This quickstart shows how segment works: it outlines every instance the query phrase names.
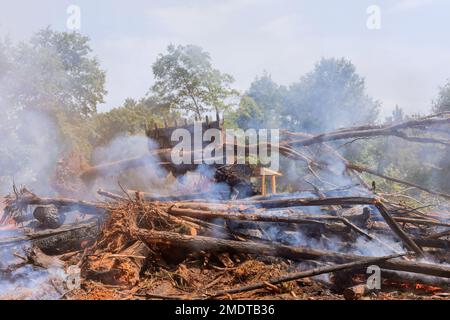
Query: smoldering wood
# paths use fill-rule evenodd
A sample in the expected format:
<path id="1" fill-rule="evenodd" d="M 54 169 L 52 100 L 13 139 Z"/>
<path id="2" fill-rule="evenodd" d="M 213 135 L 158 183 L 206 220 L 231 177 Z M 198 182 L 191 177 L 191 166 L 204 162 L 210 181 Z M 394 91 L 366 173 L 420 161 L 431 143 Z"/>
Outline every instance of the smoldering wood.
<path id="1" fill-rule="evenodd" d="M 420 225 L 439 226 L 446 227 L 450 228 L 450 223 L 441 222 L 437 221 L 421 219 L 410 218 L 402 217 L 397 217 L 393 218 L 398 222 L 407 223 L 417 224 Z"/>
<path id="2" fill-rule="evenodd" d="M 400 257 L 405 254 L 398 254 L 389 256 L 373 258 L 365 258 L 358 261 L 335 265 L 316 268 L 309 270 L 290 274 L 263 282 L 237 288 L 226 290 L 219 291 L 210 295 L 211 298 L 250 291 L 260 289 L 266 287 L 268 283 L 272 285 L 277 285 L 282 283 L 287 282 L 298 280 L 304 278 L 311 277 L 319 275 L 347 269 L 359 268 L 384 261 L 391 259 Z"/>
<path id="3" fill-rule="evenodd" d="M 56 257 L 49 256 L 42 252 L 39 248 L 35 247 L 33 247 L 26 251 L 26 256 L 28 260 L 27 262 L 32 265 L 46 269 L 55 268 L 63 268 L 65 263 Z"/>
<path id="4" fill-rule="evenodd" d="M 248 241 L 244 242 L 199 236 L 190 236 L 169 232 L 152 231 L 139 229 L 137 230 L 132 230 L 132 234 L 150 245 L 157 244 L 170 245 L 174 247 L 180 247 L 188 249 L 203 250 L 210 252 L 230 252 L 279 257 L 295 261 L 312 260 L 317 260 L 340 263 L 345 262 L 354 261 L 365 258 L 361 256 L 300 247 L 295 247 L 277 244 L 275 243 L 271 244 Z M 450 267 L 439 265 L 409 261 L 392 260 L 380 263 L 380 267 L 385 269 L 415 273 L 450 278 Z"/>
<path id="5" fill-rule="evenodd" d="M 58 212 L 58 208 L 52 204 L 47 206 L 39 206 L 34 209 L 33 214 L 34 218 L 40 222 L 42 226 L 52 229 L 56 229 L 62 226 L 65 220 L 65 214 Z"/>
<path id="6" fill-rule="evenodd" d="M 343 292 L 343 295 L 346 300 L 358 300 L 370 293 L 370 292 L 374 291 L 368 288 L 367 284 L 360 284 L 346 288 Z"/>
<path id="7" fill-rule="evenodd" d="M 86 223 L 74 226 L 65 226 L 58 229 L 32 232 L 22 236 L 18 236 L 0 239 L 0 246 L 14 246 L 19 245 L 25 242 L 29 242 L 36 247 L 40 249 L 45 253 L 50 255 L 61 254 L 72 251 L 82 249 L 82 244 L 86 242 L 94 242 L 100 233 L 100 226 L 96 221 L 91 223 Z"/>
<path id="8" fill-rule="evenodd" d="M 26 189 L 22 189 L 16 196 L 15 198 L 10 197 L 6 202 L 5 213 L 13 213 L 16 211 L 23 211 L 29 206 L 49 206 L 53 205 L 59 209 L 61 209 L 60 212 L 74 211 L 79 211 L 84 213 L 95 214 L 105 214 L 105 209 L 100 203 L 64 198 L 39 197 Z"/>
<path id="9" fill-rule="evenodd" d="M 128 190 L 128 195 L 134 195 L 138 192 L 142 200 L 149 201 L 169 202 L 174 201 L 179 201 L 194 200 L 214 198 L 217 197 L 221 199 L 225 199 L 227 195 L 226 193 L 214 192 L 200 192 L 188 194 L 184 194 L 167 196 L 155 196 L 150 193 L 132 190 Z"/>
<path id="10" fill-rule="evenodd" d="M 105 284 L 118 285 L 135 285 L 139 281 L 141 272 L 145 264 L 146 259 L 151 252 L 150 248 L 143 242 L 138 240 L 133 243 L 118 254 L 112 254 L 104 257 L 104 259 L 114 259 L 115 261 L 111 269 L 103 270 L 98 270 L 90 269 L 85 273 L 86 278 L 99 281 Z M 121 273 L 125 273 L 127 275 L 123 277 L 117 276 Z"/>
<path id="11" fill-rule="evenodd" d="M 307 224 L 313 224 L 326 225 L 326 223 L 320 221 L 314 220 L 314 217 L 310 216 L 311 219 L 307 219 L 300 217 L 291 216 L 287 217 L 282 217 L 271 215 L 242 214 L 226 212 L 216 212 L 199 210 L 189 209 L 185 209 L 172 207 L 167 211 L 171 214 L 177 216 L 186 216 L 201 219 L 212 220 L 217 219 L 236 220 L 241 221 L 264 222 L 284 223 Z M 336 219 L 337 221 L 340 219 Z"/>
<path id="12" fill-rule="evenodd" d="M 100 189 L 96 192 L 100 195 L 117 201 L 125 201 L 125 202 L 129 200 L 129 199 L 117 194 L 101 189 Z"/>
<path id="13" fill-rule="evenodd" d="M 406 247 L 418 254 L 418 255 L 423 256 L 424 252 L 398 224 L 390 215 L 383 204 L 381 202 L 377 202 L 375 206 L 376 206 L 379 212 L 382 216 L 395 235 L 402 240 Z"/>
<path id="14" fill-rule="evenodd" d="M 266 200 L 240 201 L 230 202 L 230 205 L 248 204 L 262 208 L 268 209 L 292 207 L 312 206 L 335 205 L 374 205 L 378 210 L 395 235 L 401 240 L 402 240 L 407 247 L 418 254 L 422 255 L 423 253 L 422 249 L 415 243 L 392 218 L 385 207 L 380 200 L 376 198 L 358 197 L 345 197 L 343 198 L 334 198 L 312 199 L 303 198 L 297 199 Z M 208 203 L 204 206 L 207 207 Z"/>
<path id="15" fill-rule="evenodd" d="M 421 246 L 422 247 L 436 248 L 443 249 L 450 249 L 450 240 L 439 239 L 425 238 L 414 238 L 414 242 Z"/>

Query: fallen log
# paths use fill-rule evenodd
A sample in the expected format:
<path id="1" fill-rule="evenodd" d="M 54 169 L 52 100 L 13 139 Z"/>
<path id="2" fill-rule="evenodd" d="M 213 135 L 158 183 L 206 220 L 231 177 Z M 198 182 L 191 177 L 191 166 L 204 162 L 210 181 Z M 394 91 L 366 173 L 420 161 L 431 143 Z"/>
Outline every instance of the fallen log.
<path id="1" fill-rule="evenodd" d="M 246 204 L 255 206 L 261 208 L 269 209 L 291 207 L 313 206 L 336 205 L 372 205 L 376 206 L 383 218 L 397 237 L 405 244 L 407 248 L 422 256 L 423 252 L 419 246 L 410 238 L 389 214 L 387 210 L 378 198 L 357 197 L 342 197 L 340 198 L 328 198 L 318 199 L 308 198 L 265 200 L 241 201 L 233 201 L 229 202 L 229 206 L 224 207 L 229 209 L 234 205 Z M 202 204 L 207 207 L 209 204 Z M 193 203 L 190 204 L 192 207 Z"/>
<path id="2" fill-rule="evenodd" d="M 437 226 L 450 227 L 450 223 L 441 222 L 437 221 L 428 220 L 411 218 L 399 217 L 395 217 L 394 219 L 398 222 L 409 223 L 421 225 L 428 225 Z"/>
<path id="3" fill-rule="evenodd" d="M 373 198 L 363 197 L 341 197 L 339 198 L 325 198 L 321 199 L 311 198 L 298 198 L 269 200 L 241 201 L 232 201 L 228 203 L 231 205 L 252 205 L 261 208 L 269 209 L 280 208 L 292 207 L 313 206 L 325 206 L 338 205 L 342 206 L 363 205 L 374 205 L 377 203 L 377 199 Z"/>
<path id="4" fill-rule="evenodd" d="M 404 132 L 398 131 L 401 130 L 412 128 L 432 126 L 438 126 L 443 124 L 450 125 L 450 117 L 439 117 L 435 114 L 434 116 L 421 119 L 407 121 L 399 124 L 382 126 L 366 126 L 350 128 L 322 134 L 314 136 L 306 135 L 309 137 L 299 140 L 292 140 L 281 143 L 281 146 L 308 146 L 321 143 L 346 139 L 365 138 L 383 136 L 395 136 L 410 141 L 424 143 L 433 143 L 445 145 L 450 145 L 450 141 L 435 138 L 423 137 L 415 137 L 407 136 Z M 304 133 L 297 133 L 285 132 L 285 134 L 292 136 L 298 136 L 305 137 Z"/>
<path id="5" fill-rule="evenodd" d="M 427 238 L 414 238 L 414 242 L 423 247 L 435 248 L 444 249 L 450 249 L 450 240 L 439 239 Z"/>
<path id="6" fill-rule="evenodd" d="M 237 288 L 226 290 L 219 291 L 208 296 L 211 298 L 215 298 L 221 296 L 251 291 L 259 289 L 266 287 L 268 283 L 272 285 L 277 285 L 286 282 L 294 281 L 300 279 L 338 271 L 356 268 L 359 268 L 391 259 L 400 257 L 406 254 L 398 254 L 384 257 L 370 258 L 365 258 L 358 261 L 343 264 L 321 267 L 305 271 L 290 274 L 263 282 Z"/>
<path id="7" fill-rule="evenodd" d="M 6 202 L 5 212 L 11 211 L 22 210 L 30 205 L 43 206 L 50 206 L 52 205 L 58 208 L 64 208 L 64 210 L 60 210 L 60 212 L 66 212 L 69 210 L 76 210 L 87 213 L 94 214 L 103 214 L 106 210 L 98 203 L 71 199 L 65 198 L 61 198 L 39 197 L 31 192 L 24 188 L 16 196 L 14 200 L 11 196 Z"/>
<path id="8" fill-rule="evenodd" d="M 97 227 L 99 225 L 96 223 L 90 223 L 86 224 L 83 224 L 75 226 L 70 226 L 62 227 L 58 229 L 41 231 L 35 232 L 21 236 L 0 239 L 0 246 L 5 245 L 18 244 L 22 242 L 35 240 L 52 237 L 58 235 L 72 232 L 77 230 L 84 229 L 88 229 Z"/>
<path id="9" fill-rule="evenodd" d="M 150 246 L 156 244 L 169 245 L 182 248 L 199 251 L 203 250 L 213 252 L 230 252 L 243 253 L 284 258 L 295 261 L 312 260 L 320 260 L 339 263 L 359 260 L 366 257 L 351 254 L 337 253 L 328 251 L 305 248 L 306 247 L 294 247 L 274 243 L 270 244 L 249 241 L 245 242 L 212 238 L 199 236 L 190 236 L 169 232 L 161 232 L 138 229 L 136 230 L 131 230 L 131 235 L 148 243 Z M 450 278 L 450 267 L 410 261 L 402 261 L 394 260 L 380 263 L 380 267 L 385 269 L 430 275 L 440 277 Z"/>
<path id="10" fill-rule="evenodd" d="M 381 202 L 377 202 L 375 206 L 376 206 L 380 214 L 381 214 L 385 221 L 397 237 L 399 237 L 407 247 L 409 249 L 421 256 L 423 256 L 424 252 L 404 231 L 390 215 L 387 210 Z"/>
<path id="11" fill-rule="evenodd" d="M 344 289 L 343 294 L 343 295 L 346 300 L 358 300 L 360 299 L 372 291 L 372 290 L 368 288 L 367 284 L 360 284 Z"/>
<path id="12" fill-rule="evenodd" d="M 373 170 L 363 166 L 350 163 L 347 163 L 347 168 L 361 173 L 365 172 L 366 173 L 377 176 L 386 180 L 401 184 L 421 190 L 428 193 L 448 199 L 450 199 L 450 195 L 448 194 L 433 190 L 430 189 L 411 182 L 396 178 L 391 177 L 384 174 L 375 170 Z"/>
<path id="13" fill-rule="evenodd" d="M 186 216 L 194 218 L 209 220 L 219 219 L 234 220 L 242 221 L 263 222 L 285 223 L 308 224 L 313 224 L 326 225 L 326 223 L 321 221 L 313 220 L 314 219 L 313 215 L 306 218 L 299 216 L 293 216 L 285 217 L 266 215 L 247 214 L 243 214 L 223 212 L 216 212 L 199 210 L 189 209 L 184 209 L 175 207 L 171 207 L 168 211 L 170 215 L 171 214 L 175 216 Z M 340 221 L 337 217 L 329 217 L 328 216 L 329 220 L 333 220 Z"/>

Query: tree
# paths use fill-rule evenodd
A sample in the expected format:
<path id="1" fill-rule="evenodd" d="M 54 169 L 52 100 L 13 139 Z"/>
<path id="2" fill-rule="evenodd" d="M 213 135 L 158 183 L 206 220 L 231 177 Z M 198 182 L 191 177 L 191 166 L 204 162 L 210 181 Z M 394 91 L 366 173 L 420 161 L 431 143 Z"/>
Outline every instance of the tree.
<path id="1" fill-rule="evenodd" d="M 7 85 L 3 87 L 3 92 L 7 97 L 9 104 L 19 109 L 31 108 L 45 111 L 49 113 L 62 111 L 74 115 L 85 117 L 95 114 L 97 105 L 102 102 L 106 92 L 104 88 L 105 78 L 105 72 L 100 69 L 98 61 L 90 55 L 89 38 L 76 33 L 57 32 L 47 28 L 35 33 L 28 43 L 22 43 L 11 48 L 8 59 L 11 65 L 4 76 L 8 78 Z"/>
<path id="2" fill-rule="evenodd" d="M 450 80 L 448 80 L 446 84 L 443 86 L 439 88 L 439 93 L 436 101 L 433 102 L 433 112 L 435 113 L 439 113 L 447 111 L 450 111 Z"/>
<path id="3" fill-rule="evenodd" d="M 290 127 L 295 130 L 314 132 L 326 131 L 342 127 L 373 122 L 377 116 L 380 103 L 367 96 L 364 79 L 356 73 L 356 68 L 351 62 L 345 59 L 333 59 L 322 59 L 315 67 L 313 71 L 302 77 L 300 81 L 290 86 L 284 108 L 283 114 Z"/>
<path id="4" fill-rule="evenodd" d="M 161 125 L 164 120 L 170 121 L 178 118 L 176 114 L 170 113 L 161 113 L 164 109 L 151 99 L 143 99 L 138 101 L 128 98 L 122 107 L 112 109 L 109 112 L 96 114 L 92 119 L 92 127 L 96 129 L 89 138 L 90 145 L 94 147 L 105 145 L 118 136 L 123 135 L 141 135 L 145 133 L 144 129 L 147 125 L 152 127 L 155 124 Z"/>
<path id="5" fill-rule="evenodd" d="M 262 76 L 255 79 L 250 86 L 249 90 L 246 94 L 254 100 L 261 109 L 263 113 L 263 118 L 260 124 L 266 127 L 275 128 L 280 126 L 281 120 L 281 113 L 283 109 L 283 105 L 286 94 L 286 89 L 273 81 L 270 74 L 264 72 Z"/>
<path id="6" fill-rule="evenodd" d="M 450 190 L 450 178 L 449 180 L 450 172 L 450 148 L 445 148 L 442 153 L 438 162 L 437 171 L 432 177 L 433 179 L 442 190 Z M 439 90 L 437 99 L 433 102 L 433 112 L 436 113 L 446 112 L 450 111 L 450 80 L 448 80 L 446 84 L 440 87 Z"/>
<path id="7" fill-rule="evenodd" d="M 230 113 L 229 117 L 226 119 L 228 127 L 234 127 L 244 129 L 252 128 L 256 128 L 264 123 L 264 111 L 255 101 L 252 97 L 246 95 L 242 97 L 239 106 L 235 111 Z"/>
<path id="8" fill-rule="evenodd" d="M 45 179 L 51 176 L 56 162 L 61 153 L 86 145 L 87 137 L 95 130 L 90 127 L 90 120 L 96 112 L 97 104 L 102 102 L 106 92 L 104 88 L 105 72 L 100 69 L 98 61 L 92 56 L 88 38 L 76 33 L 55 32 L 48 28 L 35 33 L 28 42 L 16 44 L 6 40 L 0 41 L 0 108 L 3 112 L 0 121 L 0 166 L 3 170 L 0 174 L 0 182 L 10 185 L 13 178 L 16 182 L 38 188 L 45 186 Z"/>
<path id="9" fill-rule="evenodd" d="M 392 115 L 388 117 L 386 117 L 386 123 L 399 123 L 404 121 L 406 117 L 402 108 L 397 105 L 396 105 L 394 110 L 392 111 Z"/>
<path id="10" fill-rule="evenodd" d="M 176 46 L 170 45 L 167 50 L 167 54 L 161 54 L 153 65 L 153 71 L 156 82 L 152 88 L 153 92 L 162 104 L 167 104 L 170 109 L 177 109 L 182 111 L 186 114 L 194 113 L 199 119 L 205 113 L 214 110 L 218 113 L 227 110 L 231 105 L 230 100 L 236 96 L 237 92 L 230 87 L 234 80 L 232 76 L 222 73 L 218 70 L 212 67 L 210 55 L 201 48 L 193 45 L 181 46 Z"/>

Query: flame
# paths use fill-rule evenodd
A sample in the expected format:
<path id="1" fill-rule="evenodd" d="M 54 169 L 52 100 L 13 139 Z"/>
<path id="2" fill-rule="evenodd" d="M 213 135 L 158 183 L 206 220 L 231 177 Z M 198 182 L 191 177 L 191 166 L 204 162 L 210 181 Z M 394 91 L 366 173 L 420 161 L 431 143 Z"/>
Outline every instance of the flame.
<path id="1" fill-rule="evenodd" d="M 421 283 L 412 283 L 407 281 L 387 280 L 383 282 L 385 283 L 385 285 L 391 286 L 398 287 L 402 289 L 419 291 L 432 294 L 439 292 L 443 292 L 445 290 L 442 288 L 437 286 L 429 285 Z"/>
<path id="2" fill-rule="evenodd" d="M 421 290 L 432 293 L 439 292 L 443 291 L 443 289 L 439 287 L 435 286 L 422 284 L 418 283 L 416 283 L 415 288 L 417 290 Z"/>

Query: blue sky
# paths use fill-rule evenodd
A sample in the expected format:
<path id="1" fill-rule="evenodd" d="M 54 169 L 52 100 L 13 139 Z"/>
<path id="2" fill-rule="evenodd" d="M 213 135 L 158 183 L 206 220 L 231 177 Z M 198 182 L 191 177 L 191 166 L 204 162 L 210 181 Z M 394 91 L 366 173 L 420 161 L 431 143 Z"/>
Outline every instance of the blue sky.
<path id="1" fill-rule="evenodd" d="M 109 93 L 100 110 L 106 110 L 121 105 L 126 97 L 138 98 L 144 96 L 153 82 L 151 67 L 158 54 L 164 51 L 168 44 L 198 44 L 211 53 L 215 65 L 221 70 L 234 75 L 237 89 L 245 90 L 256 76 L 267 70 L 279 84 L 291 84 L 313 68 L 315 62 L 322 57 L 345 57 L 353 61 L 359 73 L 365 77 L 369 94 L 383 103 L 383 114 L 387 115 L 397 103 L 408 112 L 429 113 L 431 101 L 437 94 L 438 87 L 450 78 L 450 1 L 446 0 L 317 0 L 313 1 L 263 0 L 231 0 L 225 1 L 194 0 L 175 1 L 113 0 L 44 0 L 34 1 L 14 0 L 0 0 L 0 35 L 8 35 L 14 40 L 24 40 L 37 30 L 49 25 L 58 30 L 66 30 L 67 8 L 71 3 L 81 8 L 81 32 L 92 39 L 92 46 L 103 68 L 107 70 L 107 88 Z M 368 17 L 366 10 L 371 5 L 378 5 L 381 10 L 381 30 L 369 30 L 366 25 Z"/>

